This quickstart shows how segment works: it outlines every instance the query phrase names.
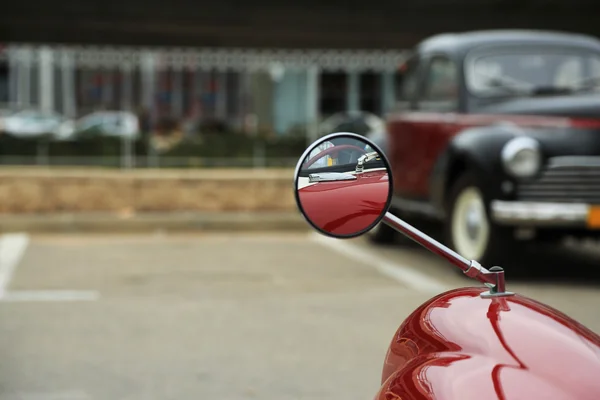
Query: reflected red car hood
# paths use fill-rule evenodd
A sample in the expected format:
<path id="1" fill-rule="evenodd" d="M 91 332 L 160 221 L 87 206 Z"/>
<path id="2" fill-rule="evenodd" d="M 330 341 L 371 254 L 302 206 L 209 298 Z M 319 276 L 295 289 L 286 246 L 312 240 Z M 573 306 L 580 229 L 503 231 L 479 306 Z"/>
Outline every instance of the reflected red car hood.
<path id="1" fill-rule="evenodd" d="M 451 400 L 488 399 L 600 400 L 600 337 L 561 312 L 530 299 L 518 295 L 494 300 L 479 298 L 482 288 L 468 288 L 450 291 L 434 298 L 417 309 L 401 326 L 394 337 L 387 353 L 382 376 L 383 385 L 376 399 L 447 399 Z"/>
<path id="2" fill-rule="evenodd" d="M 305 213 L 312 221 L 316 225 L 330 232 L 343 235 L 353 234 L 363 230 L 374 222 L 380 215 L 386 203 L 390 189 L 387 171 L 384 169 L 379 170 L 367 171 L 357 175 L 357 179 L 352 181 L 326 182 L 320 182 L 301 188 L 298 192 L 300 203 Z"/>

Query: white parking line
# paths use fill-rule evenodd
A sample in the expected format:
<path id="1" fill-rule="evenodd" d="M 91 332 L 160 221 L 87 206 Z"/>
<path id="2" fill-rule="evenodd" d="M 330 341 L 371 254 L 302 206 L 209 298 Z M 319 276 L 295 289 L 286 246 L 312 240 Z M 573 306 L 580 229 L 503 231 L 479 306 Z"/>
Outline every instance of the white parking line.
<path id="1" fill-rule="evenodd" d="M 58 302 L 81 301 L 96 301 L 100 298 L 100 294 L 95 291 L 55 290 L 21 290 L 17 291 L 11 291 L 6 293 L 2 300 L 6 302 Z"/>
<path id="2" fill-rule="evenodd" d="M 331 238 L 318 233 L 312 233 L 308 236 L 311 240 L 350 258 L 364 263 L 376 269 L 382 274 L 395 280 L 403 284 L 416 291 L 428 293 L 438 293 L 451 289 L 441 282 L 421 273 L 415 271 L 415 267 L 393 263 L 377 255 L 373 252 L 351 244 L 342 239 Z"/>
<path id="3" fill-rule="evenodd" d="M 45 302 L 68 301 L 94 301 L 99 299 L 99 293 L 95 291 L 52 290 L 31 290 L 9 291 L 8 288 L 17 267 L 26 251 L 29 241 L 29 236 L 24 233 L 15 233 L 0 235 L 0 302 L 28 302 L 37 301 Z"/>
<path id="4" fill-rule="evenodd" d="M 16 233 L 14 234 L 7 234 L 0 236 L 0 300 L 4 298 L 13 275 L 16 268 L 24 254 L 29 242 L 29 235 L 22 233 Z"/>

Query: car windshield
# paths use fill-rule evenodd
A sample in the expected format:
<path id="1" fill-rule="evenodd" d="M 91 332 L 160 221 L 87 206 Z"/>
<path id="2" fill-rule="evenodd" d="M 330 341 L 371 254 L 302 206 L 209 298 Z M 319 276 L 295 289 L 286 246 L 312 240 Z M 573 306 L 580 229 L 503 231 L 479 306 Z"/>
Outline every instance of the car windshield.
<path id="1" fill-rule="evenodd" d="M 538 46 L 534 48 L 523 47 L 507 48 L 503 47 L 479 49 L 471 53 L 465 61 L 465 75 L 467 85 L 470 91 L 477 95 L 488 96 L 514 94 L 532 94 L 550 92 L 571 92 L 585 90 L 593 91 L 600 89 L 600 53 L 579 49 L 569 49 Z"/>

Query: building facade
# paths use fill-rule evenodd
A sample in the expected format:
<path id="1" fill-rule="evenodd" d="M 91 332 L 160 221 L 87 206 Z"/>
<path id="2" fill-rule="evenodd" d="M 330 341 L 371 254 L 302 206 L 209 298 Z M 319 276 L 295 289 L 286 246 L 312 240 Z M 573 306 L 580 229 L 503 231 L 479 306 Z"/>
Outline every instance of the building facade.
<path id="1" fill-rule="evenodd" d="M 360 109 L 382 115 L 392 107 L 394 92 L 394 74 L 409 54 L 404 51 L 214 49 L 207 48 L 189 49 L 74 46 L 10 45 L 3 48 L 0 75 L 0 102 L 23 108 L 32 108 L 76 118 L 98 109 L 139 111 L 146 110 L 156 118 L 167 116 L 181 120 L 199 118 L 227 121 L 241 128 L 251 115 L 261 129 L 283 134 L 296 130 L 314 129 L 321 119 L 339 111 Z"/>

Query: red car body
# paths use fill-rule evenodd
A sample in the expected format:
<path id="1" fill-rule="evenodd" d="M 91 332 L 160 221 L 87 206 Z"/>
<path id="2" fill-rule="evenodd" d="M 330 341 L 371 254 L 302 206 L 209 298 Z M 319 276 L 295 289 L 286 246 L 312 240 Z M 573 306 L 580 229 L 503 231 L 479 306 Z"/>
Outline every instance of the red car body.
<path id="1" fill-rule="evenodd" d="M 390 188 L 387 171 L 383 169 L 378 169 L 357 174 L 357 179 L 352 181 L 326 182 L 320 182 L 302 188 L 298 190 L 299 201 L 305 214 L 313 224 L 325 231 L 339 235 L 351 235 L 361 231 L 372 225 L 381 215 L 389 196 Z"/>
<path id="2" fill-rule="evenodd" d="M 523 128 L 545 128 L 596 129 L 600 130 L 600 120 L 596 119 L 541 116 L 464 114 L 441 115 L 437 113 L 419 113 L 408 112 L 393 114 L 388 120 L 389 142 L 389 157 L 391 161 L 394 180 L 394 188 L 397 193 L 419 198 L 429 198 L 431 194 L 431 178 L 434 172 L 434 166 L 447 147 L 453 137 L 469 128 L 489 126 L 500 121 L 504 123 L 513 123 Z"/>
<path id="3" fill-rule="evenodd" d="M 441 294 L 424 303 L 407 318 L 396 332 L 390 345 L 384 363 L 381 388 L 375 400 L 424 400 L 515 399 L 592 400 L 600 399 L 600 337 L 568 316 L 539 302 L 517 295 L 502 298 L 486 299 L 479 297 L 484 288 L 463 288 Z"/>

